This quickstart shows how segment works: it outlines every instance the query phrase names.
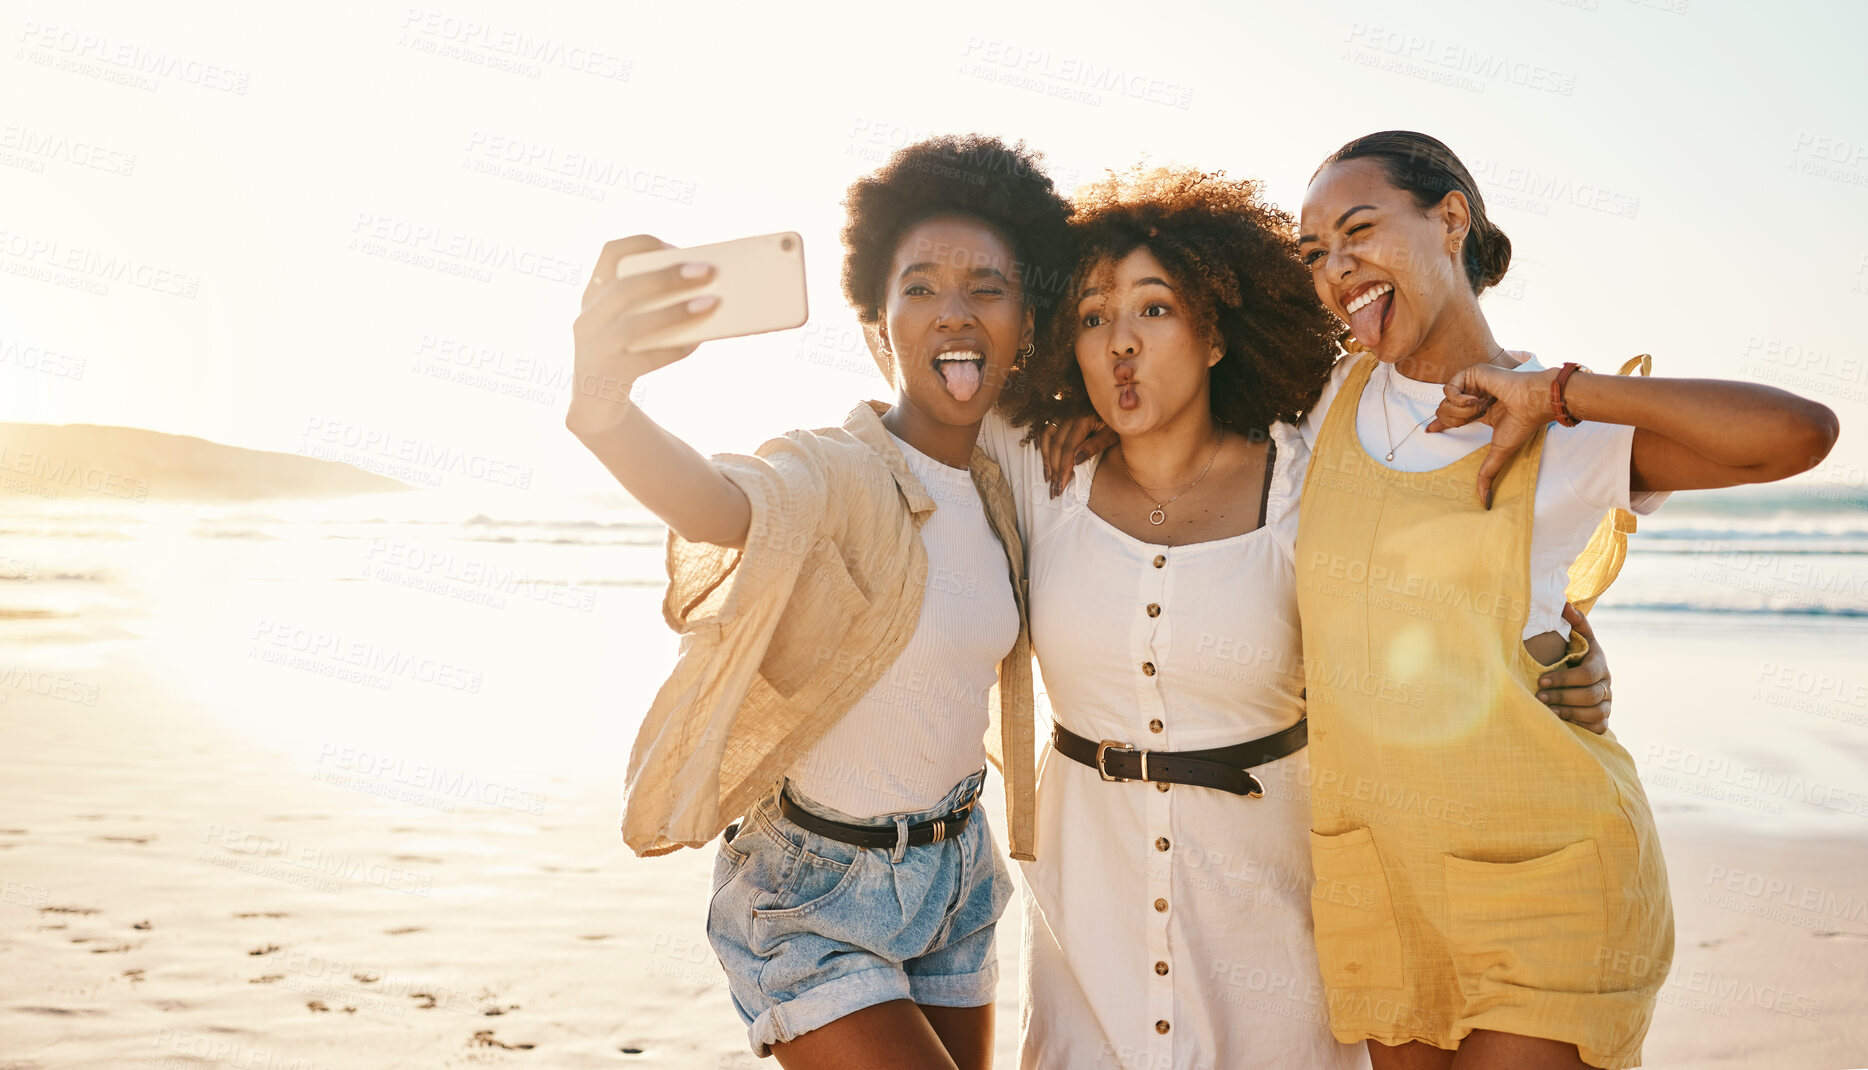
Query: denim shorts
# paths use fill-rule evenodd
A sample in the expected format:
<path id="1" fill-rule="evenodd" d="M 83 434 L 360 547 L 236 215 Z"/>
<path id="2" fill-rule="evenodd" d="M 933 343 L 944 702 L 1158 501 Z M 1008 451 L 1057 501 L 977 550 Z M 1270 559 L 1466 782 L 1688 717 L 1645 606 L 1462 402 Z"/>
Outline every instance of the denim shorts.
<path id="1" fill-rule="evenodd" d="M 975 807 L 964 829 L 950 840 L 911 847 L 861 848 L 811 833 L 781 816 L 776 788 L 759 802 L 728 842 L 723 838 L 716 862 L 706 931 L 727 975 L 730 994 L 758 1056 L 770 1055 L 770 1044 L 784 1043 L 866 1007 L 901 999 L 932 1006 L 967 1007 L 994 1003 L 998 974 L 993 932 L 1011 894 L 1010 875 L 992 840 L 983 807 Z M 961 781 L 934 808 L 914 813 L 858 819 L 792 794 L 793 801 L 817 816 L 844 823 L 903 827 L 950 813 L 979 793 L 984 769 Z"/>

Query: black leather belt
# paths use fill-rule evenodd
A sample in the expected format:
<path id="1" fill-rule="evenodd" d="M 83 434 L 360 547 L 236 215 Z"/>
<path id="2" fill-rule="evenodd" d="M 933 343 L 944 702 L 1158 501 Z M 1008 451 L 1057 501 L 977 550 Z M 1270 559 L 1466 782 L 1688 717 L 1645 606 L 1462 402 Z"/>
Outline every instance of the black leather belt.
<path id="1" fill-rule="evenodd" d="M 1054 724 L 1053 747 L 1064 756 L 1095 769 L 1105 781 L 1118 782 L 1139 781 L 1174 783 L 1208 787 L 1254 798 L 1263 797 L 1263 785 L 1249 770 L 1295 753 L 1307 745 L 1307 716 L 1288 728 L 1262 738 L 1224 747 L 1190 751 L 1153 751 L 1134 748 L 1131 744 L 1113 740 L 1094 741 Z"/>
<path id="2" fill-rule="evenodd" d="M 811 813 L 800 806 L 784 791 L 779 799 L 781 812 L 786 819 L 812 833 L 845 843 L 866 848 L 893 849 L 897 843 L 897 828 L 893 825 L 857 825 L 831 821 Z M 907 846 L 917 846 L 940 842 L 958 835 L 966 826 L 977 800 L 977 796 L 943 817 L 908 826 Z"/>

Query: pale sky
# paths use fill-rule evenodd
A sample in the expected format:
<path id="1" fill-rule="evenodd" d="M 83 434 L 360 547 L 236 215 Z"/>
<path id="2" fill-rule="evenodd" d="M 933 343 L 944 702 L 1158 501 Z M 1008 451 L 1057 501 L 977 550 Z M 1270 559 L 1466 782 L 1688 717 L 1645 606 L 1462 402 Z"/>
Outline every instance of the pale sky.
<path id="1" fill-rule="evenodd" d="M 803 330 L 711 345 L 643 382 L 643 407 L 704 450 L 746 450 L 786 428 L 836 423 L 858 398 L 885 395 L 838 289 L 843 190 L 897 146 L 928 134 L 979 131 L 1028 141 L 1065 188 L 1144 158 L 1265 179 L 1272 200 L 1294 213 L 1316 162 L 1351 136 L 1395 126 L 1431 132 L 1463 155 L 1514 248 L 1513 270 L 1485 307 L 1505 345 L 1601 367 L 1647 350 L 1659 374 L 1743 377 L 1788 386 L 1837 408 L 1844 437 L 1818 478 L 1853 489 L 1868 485 L 1868 364 L 1851 329 L 1868 317 L 1868 5 L 1695 0 L 1490 0 L 1468 3 L 939 5 L 336 3 L 307 7 L 6 1 L 0 25 L 0 420 L 127 424 L 278 451 L 409 442 L 477 457 L 486 471 L 527 471 L 539 491 L 603 489 L 609 478 L 562 427 L 572 322 L 585 276 L 604 239 L 647 231 L 684 246 L 785 229 L 804 234 L 813 321 Z"/>

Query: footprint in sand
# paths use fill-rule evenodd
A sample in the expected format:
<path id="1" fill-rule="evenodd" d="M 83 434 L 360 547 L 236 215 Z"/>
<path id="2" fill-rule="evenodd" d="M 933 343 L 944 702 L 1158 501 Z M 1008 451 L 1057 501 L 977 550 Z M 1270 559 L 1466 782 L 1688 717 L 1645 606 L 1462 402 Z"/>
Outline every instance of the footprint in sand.
<path id="1" fill-rule="evenodd" d="M 149 920 L 144 920 L 133 924 L 132 928 L 136 930 L 145 931 L 151 930 L 153 926 Z"/>
<path id="2" fill-rule="evenodd" d="M 416 1009 L 423 1010 L 434 1009 L 437 1005 L 436 998 L 431 994 L 423 992 L 421 993 L 412 993 L 410 998 L 417 999 L 426 1000 L 426 1002 L 417 1006 Z"/>
<path id="3" fill-rule="evenodd" d="M 250 949 L 246 952 L 250 956 L 264 956 L 280 950 L 279 946 L 275 944 L 268 944 L 261 948 Z"/>
<path id="4" fill-rule="evenodd" d="M 420 926 L 407 926 L 384 931 L 388 935 L 402 935 L 424 931 L 424 928 Z"/>
<path id="5" fill-rule="evenodd" d="M 285 975 L 279 974 L 269 974 L 254 978 L 249 979 L 248 984 L 268 984 L 276 982 L 283 979 Z"/>
<path id="6" fill-rule="evenodd" d="M 94 836 L 93 841 L 112 843 L 125 843 L 139 845 L 145 845 L 154 840 L 155 836 Z"/>
<path id="7" fill-rule="evenodd" d="M 133 946 L 128 944 L 122 944 L 113 946 L 93 948 L 89 949 L 90 953 L 97 954 L 124 953 L 135 949 Z"/>
<path id="8" fill-rule="evenodd" d="M 253 918 L 283 918 L 289 915 L 283 912 L 240 912 L 233 915 L 236 918 L 244 919 Z"/>
<path id="9" fill-rule="evenodd" d="M 93 1009 L 79 1009 L 45 1006 L 17 1006 L 10 1009 L 23 1013 L 36 1014 L 55 1016 L 102 1016 L 104 1011 Z"/>
<path id="10" fill-rule="evenodd" d="M 600 941 L 610 939 L 610 934 L 591 934 L 589 935 L 581 935 L 578 939 L 586 941 Z"/>
<path id="11" fill-rule="evenodd" d="M 362 984 L 369 984 L 374 983 L 380 979 L 380 974 L 362 972 L 353 972 L 352 979 Z"/>
<path id="12" fill-rule="evenodd" d="M 437 864 L 444 864 L 444 860 L 430 857 L 415 855 L 399 855 L 393 856 L 393 860 L 403 862 Z"/>
<path id="13" fill-rule="evenodd" d="M 76 915 L 93 915 L 99 913 L 99 909 L 51 905 L 39 908 L 40 913 L 50 913 Z"/>
<path id="14" fill-rule="evenodd" d="M 127 978 L 133 984 L 141 983 L 145 980 L 143 968 L 124 970 L 121 976 Z"/>
<path id="15" fill-rule="evenodd" d="M 519 1005 L 514 1004 L 502 1007 L 497 1005 L 485 1008 L 482 1012 L 483 1016 L 501 1016 L 511 1011 L 515 1011 L 521 1008 Z"/>
<path id="16" fill-rule="evenodd" d="M 476 1032 L 469 1044 L 485 1047 L 494 1047 L 507 1050 L 532 1050 L 536 1045 L 528 1043 L 508 1043 L 495 1038 L 493 1030 L 482 1030 Z"/>

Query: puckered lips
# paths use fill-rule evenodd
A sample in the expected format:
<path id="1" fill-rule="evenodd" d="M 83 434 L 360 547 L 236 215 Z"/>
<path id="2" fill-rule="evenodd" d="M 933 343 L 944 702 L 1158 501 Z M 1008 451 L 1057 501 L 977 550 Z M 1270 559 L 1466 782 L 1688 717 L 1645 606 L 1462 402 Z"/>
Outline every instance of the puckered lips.
<path id="1" fill-rule="evenodd" d="M 986 349 L 982 341 L 969 338 L 949 340 L 936 349 L 932 361 L 933 368 L 940 377 L 948 393 L 958 401 L 963 403 L 971 400 L 977 393 L 982 383 Z"/>
<path id="2" fill-rule="evenodd" d="M 1119 408 L 1125 411 L 1130 411 L 1139 407 L 1139 396 L 1137 390 L 1134 361 L 1126 359 L 1117 362 L 1113 370 L 1117 391 L 1116 401 Z"/>
<path id="3" fill-rule="evenodd" d="M 1372 280 L 1357 285 L 1343 295 L 1343 305 L 1349 325 L 1357 340 L 1364 348 L 1373 349 L 1378 346 L 1384 332 L 1392 322 L 1394 304 L 1392 283 L 1380 280 Z"/>

